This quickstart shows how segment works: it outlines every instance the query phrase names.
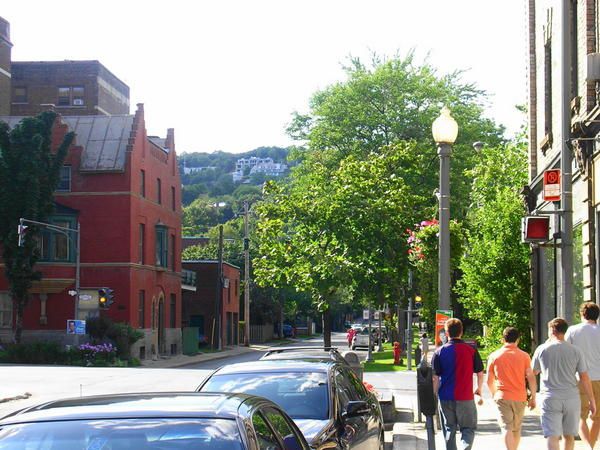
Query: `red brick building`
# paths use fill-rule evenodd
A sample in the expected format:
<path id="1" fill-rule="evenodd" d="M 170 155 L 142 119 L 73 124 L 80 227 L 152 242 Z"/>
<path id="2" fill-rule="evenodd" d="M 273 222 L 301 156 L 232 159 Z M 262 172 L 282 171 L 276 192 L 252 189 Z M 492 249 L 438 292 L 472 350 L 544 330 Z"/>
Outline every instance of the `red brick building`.
<path id="1" fill-rule="evenodd" d="M 182 303 L 182 327 L 198 327 L 201 339 L 210 344 L 215 339 L 216 331 L 216 307 L 218 284 L 218 261 L 212 260 L 204 260 L 200 261 L 183 261 L 183 268 L 196 272 L 196 291 L 184 291 Z M 239 304 L 240 272 L 239 268 L 224 261 L 223 266 L 223 282 L 221 288 L 221 315 L 222 319 L 221 336 L 223 346 L 239 345 Z"/>
<path id="2" fill-rule="evenodd" d="M 139 104 L 135 115 L 93 116 L 63 116 L 58 119 L 53 133 L 56 146 L 67 131 L 74 131 L 76 136 L 61 173 L 61 182 L 55 197 L 57 205 L 55 214 L 47 220 L 57 225 L 72 228 L 81 227 L 79 320 L 98 313 L 98 288 L 109 287 L 114 290 L 114 303 L 106 313 L 113 320 L 126 322 L 144 331 L 145 338 L 137 344 L 132 354 L 144 358 L 152 355 L 179 353 L 181 346 L 181 186 L 176 158 L 173 129 L 169 129 L 164 139 L 146 135 L 143 105 Z M 60 233 L 45 231 L 40 242 L 43 260 L 38 264 L 44 277 L 32 290 L 32 299 L 25 310 L 23 339 L 65 339 L 66 320 L 74 317 L 75 299 L 67 293 L 74 288 L 76 252 L 72 241 Z M 0 339 L 7 340 L 11 334 L 14 321 L 7 283 L 0 267 Z M 13 127 L 22 117 L 9 117 L 0 118 Z"/>

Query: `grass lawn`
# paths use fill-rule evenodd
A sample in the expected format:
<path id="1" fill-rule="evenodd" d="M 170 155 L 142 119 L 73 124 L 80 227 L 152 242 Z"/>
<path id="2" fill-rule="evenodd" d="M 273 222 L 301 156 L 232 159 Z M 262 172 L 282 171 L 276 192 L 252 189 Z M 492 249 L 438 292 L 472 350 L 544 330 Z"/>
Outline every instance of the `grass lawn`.
<path id="1" fill-rule="evenodd" d="M 384 343 L 384 352 L 372 351 L 373 362 L 363 362 L 364 372 L 374 372 L 397 371 L 406 371 L 406 357 L 402 358 L 402 365 L 394 365 L 393 347 L 392 343 Z"/>

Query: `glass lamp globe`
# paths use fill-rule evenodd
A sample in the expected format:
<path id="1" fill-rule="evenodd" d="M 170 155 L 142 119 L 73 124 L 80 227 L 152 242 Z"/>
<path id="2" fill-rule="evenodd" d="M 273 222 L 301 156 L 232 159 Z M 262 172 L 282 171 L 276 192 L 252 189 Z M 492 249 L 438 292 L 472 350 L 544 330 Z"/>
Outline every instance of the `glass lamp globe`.
<path id="1" fill-rule="evenodd" d="M 453 144 L 457 138 L 458 130 L 458 125 L 454 118 L 450 115 L 450 111 L 447 107 L 443 107 L 439 116 L 432 124 L 432 132 L 435 142 L 441 144 Z"/>

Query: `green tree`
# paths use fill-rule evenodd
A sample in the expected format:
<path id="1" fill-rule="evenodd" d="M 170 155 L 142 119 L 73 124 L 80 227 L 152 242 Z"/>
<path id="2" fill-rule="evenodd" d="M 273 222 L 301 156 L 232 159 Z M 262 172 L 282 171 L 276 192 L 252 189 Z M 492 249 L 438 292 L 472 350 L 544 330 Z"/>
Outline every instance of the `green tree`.
<path id="1" fill-rule="evenodd" d="M 424 199 L 423 207 L 436 207 L 432 193 L 438 184 L 438 160 L 436 147 L 431 134 L 431 125 L 444 105 L 448 106 L 459 125 L 459 135 L 454 148 L 451 167 L 452 205 L 453 217 L 461 221 L 467 210 L 471 181 L 464 172 L 476 164 L 477 156 L 471 144 L 476 141 L 484 141 L 489 147 L 503 143 L 503 129 L 482 115 L 486 95 L 473 85 L 462 81 L 460 71 L 440 76 L 430 64 L 417 64 L 412 53 L 405 58 L 395 57 L 387 60 L 374 56 L 369 66 L 357 59 L 351 59 L 346 69 L 347 79 L 314 94 L 310 102 L 310 112 L 305 115 L 296 114 L 288 129 L 290 136 L 306 143 L 306 147 L 293 152 L 294 156 L 302 160 L 305 171 L 312 171 L 311 162 L 315 160 L 334 169 L 346 156 L 353 155 L 359 158 L 403 141 L 415 141 L 417 146 L 412 156 L 413 174 L 406 181 L 413 191 Z"/>
<path id="2" fill-rule="evenodd" d="M 6 276 L 10 285 L 10 291 L 16 311 L 14 340 L 20 343 L 23 327 L 23 316 L 33 281 L 41 279 L 41 273 L 34 268 L 39 258 L 36 239 L 37 227 L 31 226 L 28 230 L 22 247 L 18 246 L 17 226 L 21 217 L 37 221 L 45 221 L 52 212 L 54 207 L 53 194 L 60 180 L 60 171 L 69 148 L 74 138 L 74 133 L 68 133 L 55 151 L 52 151 L 52 132 L 57 116 L 55 112 L 44 112 L 35 117 L 25 118 L 11 130 L 6 123 L 0 121 L 0 241 Z"/>
<path id="3" fill-rule="evenodd" d="M 473 186 L 471 197 L 472 201 L 468 218 L 467 248 L 460 265 L 463 275 L 458 285 L 460 300 L 468 311 L 469 317 L 478 320 L 487 327 L 487 339 L 495 345 L 499 342 L 503 327 L 515 326 L 522 332 L 522 346 L 528 349 L 530 344 L 531 316 L 529 266 L 529 247 L 520 242 L 521 219 L 525 212 L 519 192 L 527 182 L 527 153 L 525 145 L 518 143 L 508 146 L 484 149 L 480 163 L 472 170 Z"/>

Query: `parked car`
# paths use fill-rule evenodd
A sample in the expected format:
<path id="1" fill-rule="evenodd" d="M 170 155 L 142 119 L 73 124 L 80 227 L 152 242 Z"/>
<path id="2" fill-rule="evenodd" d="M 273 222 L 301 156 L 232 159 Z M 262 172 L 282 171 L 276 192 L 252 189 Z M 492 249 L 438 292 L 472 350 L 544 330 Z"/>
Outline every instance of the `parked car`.
<path id="1" fill-rule="evenodd" d="M 260 359 L 263 360 L 287 360 L 299 358 L 307 360 L 324 361 L 332 360 L 344 364 L 348 364 L 347 360 L 343 356 L 336 347 L 299 346 L 297 347 L 274 347 L 268 350 Z"/>
<path id="2" fill-rule="evenodd" d="M 50 402 L 18 411 L 0 420 L 0 448 L 4 450 L 88 449 L 103 450 L 176 450 L 188 448 L 218 450 L 275 449 L 310 450 L 307 442 L 293 421 L 276 405 L 266 399 L 242 394 L 148 393 L 88 397 Z"/>
<path id="3" fill-rule="evenodd" d="M 357 448 L 384 449 L 384 425 L 380 405 L 374 394 L 368 391 L 347 365 L 332 360 L 322 361 L 295 359 L 293 360 L 262 360 L 225 366 L 212 373 L 197 389 L 202 392 L 240 392 L 264 397 L 279 405 L 297 424 L 312 448 L 329 448 L 352 449 Z"/>
<path id="4" fill-rule="evenodd" d="M 360 331 L 356 333 L 352 340 L 351 349 L 354 350 L 358 348 L 367 348 L 368 350 L 369 344 L 369 327 L 363 327 Z M 371 340 L 371 348 L 373 351 L 377 342 L 377 338 L 376 329 L 372 328 L 371 331 L 372 335 Z"/>

